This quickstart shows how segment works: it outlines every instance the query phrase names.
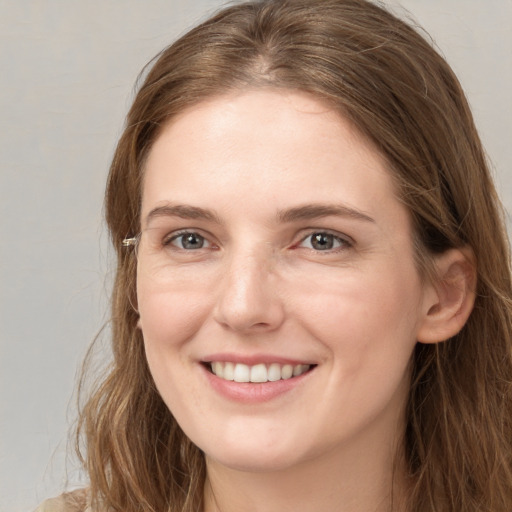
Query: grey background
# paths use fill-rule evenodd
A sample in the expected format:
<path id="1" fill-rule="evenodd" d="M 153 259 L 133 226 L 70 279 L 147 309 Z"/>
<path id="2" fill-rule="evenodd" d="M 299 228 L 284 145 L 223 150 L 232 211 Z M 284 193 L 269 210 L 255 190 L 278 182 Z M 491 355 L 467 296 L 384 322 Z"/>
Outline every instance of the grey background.
<path id="1" fill-rule="evenodd" d="M 105 322 L 112 257 L 101 218 L 103 188 L 110 157 L 132 96 L 135 77 L 144 64 L 169 42 L 221 4 L 218 0 L 18 0 L 0 0 L 0 512 L 30 511 L 41 499 L 60 492 L 68 477 L 69 486 L 80 485 L 81 477 L 73 463 L 66 464 L 66 433 L 73 421 L 75 374 L 87 347 Z M 433 37 L 458 74 L 470 100 L 507 209 L 512 210 L 512 102 L 510 93 L 512 80 L 512 0 L 388 0 L 400 14 L 402 4 Z"/>

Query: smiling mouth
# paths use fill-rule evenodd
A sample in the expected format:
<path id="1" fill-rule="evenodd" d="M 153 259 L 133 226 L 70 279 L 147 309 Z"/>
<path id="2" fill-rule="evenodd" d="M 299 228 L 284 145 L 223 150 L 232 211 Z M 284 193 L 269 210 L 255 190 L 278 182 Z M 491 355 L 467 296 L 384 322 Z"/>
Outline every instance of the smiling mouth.
<path id="1" fill-rule="evenodd" d="M 221 379 L 228 381 L 232 381 L 242 383 L 258 383 L 275 382 L 281 380 L 287 380 L 304 374 L 312 369 L 316 365 L 304 364 L 297 364 L 297 365 L 273 363 L 267 365 L 262 363 L 254 365 L 248 365 L 240 363 L 214 361 L 206 364 L 207 368 L 215 375 Z"/>

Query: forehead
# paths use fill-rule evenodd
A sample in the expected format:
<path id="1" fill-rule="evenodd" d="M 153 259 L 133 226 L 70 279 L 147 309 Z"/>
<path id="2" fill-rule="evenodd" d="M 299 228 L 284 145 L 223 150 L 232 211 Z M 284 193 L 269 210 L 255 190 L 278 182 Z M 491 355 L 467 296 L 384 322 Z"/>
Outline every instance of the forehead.
<path id="1" fill-rule="evenodd" d="M 385 159 L 349 122 L 327 104 L 306 93 L 294 91 L 264 90 L 237 92 L 212 98 L 187 109 L 166 125 L 155 142 L 146 162 L 143 192 L 143 217 L 152 208 L 166 202 L 207 203 L 209 207 L 217 200 L 229 198 L 232 207 L 250 208 L 250 200 L 257 199 L 265 205 L 278 209 L 287 209 L 292 201 L 315 203 L 327 201 L 349 203 L 361 210 L 371 209 L 384 199 L 396 202 L 395 189 Z"/>

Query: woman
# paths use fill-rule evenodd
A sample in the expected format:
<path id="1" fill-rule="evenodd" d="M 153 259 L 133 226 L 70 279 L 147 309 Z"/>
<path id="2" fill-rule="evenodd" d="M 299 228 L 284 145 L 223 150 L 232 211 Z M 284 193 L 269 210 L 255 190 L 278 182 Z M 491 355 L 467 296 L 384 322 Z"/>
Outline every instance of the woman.
<path id="1" fill-rule="evenodd" d="M 512 504 L 511 441 L 511 290 L 508 247 L 499 204 L 467 102 L 457 80 L 444 60 L 411 27 L 366 0 L 280 0 L 242 3 L 225 9 L 162 52 L 148 73 L 130 111 L 112 163 L 106 194 L 106 217 L 119 260 L 112 309 L 114 363 L 111 370 L 83 407 L 78 432 L 91 487 L 52 503 L 67 510 L 223 511 L 510 511 Z"/>

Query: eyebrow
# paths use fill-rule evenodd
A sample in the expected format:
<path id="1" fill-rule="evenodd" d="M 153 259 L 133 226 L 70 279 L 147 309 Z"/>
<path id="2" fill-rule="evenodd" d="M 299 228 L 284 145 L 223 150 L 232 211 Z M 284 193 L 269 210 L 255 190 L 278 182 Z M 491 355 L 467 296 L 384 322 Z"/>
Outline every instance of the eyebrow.
<path id="1" fill-rule="evenodd" d="M 347 217 L 358 220 L 375 223 L 375 220 L 367 214 L 357 209 L 342 205 L 332 204 L 308 204 L 301 206 L 277 212 L 279 221 L 284 223 L 302 220 L 308 220 L 330 216 Z"/>
<path id="2" fill-rule="evenodd" d="M 303 220 L 310 220 L 330 216 L 346 217 L 367 222 L 375 223 L 375 220 L 367 214 L 357 209 L 342 205 L 332 204 L 308 204 L 300 206 L 277 211 L 277 220 L 282 223 L 286 223 Z M 146 218 L 146 223 L 149 223 L 151 219 L 161 217 L 179 217 L 184 219 L 201 220 L 213 222 L 217 224 L 222 224 L 222 222 L 217 214 L 212 210 L 194 206 L 177 204 L 178 205 L 166 204 L 166 205 L 155 207 L 149 212 Z"/>
<path id="3" fill-rule="evenodd" d="M 222 224 L 216 213 L 210 210 L 195 206 L 178 204 L 178 205 L 167 204 L 165 205 L 156 207 L 151 210 L 146 217 L 146 223 L 149 223 L 150 219 L 161 217 L 179 217 L 185 219 L 202 220 L 214 222 L 218 224 Z"/>

